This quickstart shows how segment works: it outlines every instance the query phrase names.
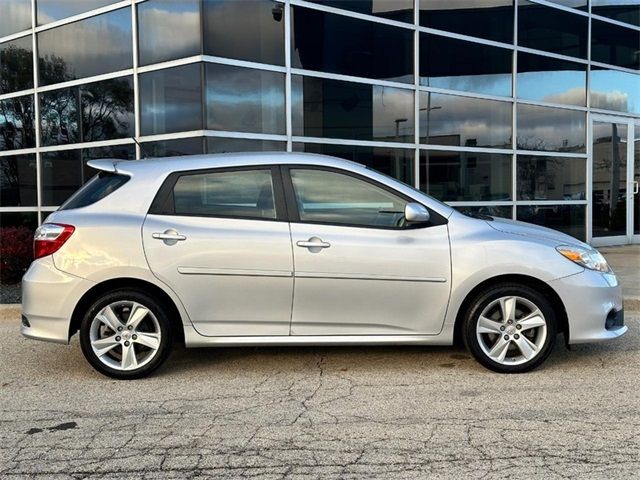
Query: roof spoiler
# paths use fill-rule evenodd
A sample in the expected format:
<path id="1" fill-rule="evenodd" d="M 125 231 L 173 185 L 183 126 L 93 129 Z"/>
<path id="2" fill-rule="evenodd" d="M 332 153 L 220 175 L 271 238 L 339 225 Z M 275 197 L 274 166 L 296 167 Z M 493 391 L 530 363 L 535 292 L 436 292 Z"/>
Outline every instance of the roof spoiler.
<path id="1" fill-rule="evenodd" d="M 117 173 L 125 173 L 129 174 L 131 173 L 130 169 L 126 167 L 127 160 L 125 161 L 114 159 L 95 159 L 87 162 L 88 166 L 97 170 L 106 172 Z"/>

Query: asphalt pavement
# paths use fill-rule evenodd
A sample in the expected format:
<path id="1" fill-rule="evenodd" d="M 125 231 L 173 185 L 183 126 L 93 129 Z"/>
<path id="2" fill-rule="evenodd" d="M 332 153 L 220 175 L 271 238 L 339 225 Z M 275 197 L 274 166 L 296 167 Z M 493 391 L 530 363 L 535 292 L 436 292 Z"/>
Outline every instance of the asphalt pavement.
<path id="1" fill-rule="evenodd" d="M 577 347 L 568 352 L 560 340 L 544 367 L 525 375 L 499 375 L 483 369 L 462 348 L 422 347 L 225 348 L 175 351 L 164 368 L 148 379 L 125 382 L 112 380 L 95 373 L 84 361 L 76 338 L 69 347 L 32 341 L 20 337 L 18 310 L 0 309 L 0 476 L 4 478 L 259 478 L 270 479 L 293 478 L 347 479 L 354 478 L 468 478 L 472 479 L 513 478 L 638 478 L 640 474 L 640 314 L 627 314 L 630 333 L 615 342 Z"/>

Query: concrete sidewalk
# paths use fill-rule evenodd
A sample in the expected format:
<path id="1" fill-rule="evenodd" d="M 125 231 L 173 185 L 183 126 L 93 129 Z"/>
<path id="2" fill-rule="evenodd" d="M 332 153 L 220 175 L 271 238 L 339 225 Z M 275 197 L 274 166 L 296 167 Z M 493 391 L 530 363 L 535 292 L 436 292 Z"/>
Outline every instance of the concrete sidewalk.
<path id="1" fill-rule="evenodd" d="M 625 301 L 625 310 L 632 311 L 640 311 L 640 245 L 627 245 L 618 247 L 603 247 L 598 249 L 605 257 L 618 277 L 623 289 Z"/>

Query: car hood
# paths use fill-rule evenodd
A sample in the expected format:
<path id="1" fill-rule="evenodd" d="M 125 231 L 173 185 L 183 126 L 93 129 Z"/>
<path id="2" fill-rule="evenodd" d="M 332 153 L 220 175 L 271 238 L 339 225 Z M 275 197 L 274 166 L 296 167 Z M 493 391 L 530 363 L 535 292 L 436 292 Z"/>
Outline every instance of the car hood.
<path id="1" fill-rule="evenodd" d="M 559 245 L 561 244 L 578 245 L 586 248 L 590 248 L 588 245 L 573 237 L 556 230 L 524 222 L 495 217 L 491 221 L 487 221 L 488 225 L 495 230 L 501 232 L 547 240 Z"/>

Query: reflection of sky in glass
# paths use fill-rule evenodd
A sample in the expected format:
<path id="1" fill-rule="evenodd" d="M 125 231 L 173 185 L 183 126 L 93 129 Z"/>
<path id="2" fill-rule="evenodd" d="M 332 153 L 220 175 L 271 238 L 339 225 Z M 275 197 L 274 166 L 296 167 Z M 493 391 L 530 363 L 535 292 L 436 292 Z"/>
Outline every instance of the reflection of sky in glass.
<path id="1" fill-rule="evenodd" d="M 129 8 L 124 8 L 38 33 L 39 58 L 41 62 L 51 62 L 58 57 L 62 60 L 60 71 L 53 73 L 49 69 L 40 71 L 41 81 L 47 84 L 131 68 L 132 64 L 131 12 Z"/>
<path id="2" fill-rule="evenodd" d="M 8 35 L 31 28 L 31 0 L 2 0 L 0 3 L 0 37 Z"/>
<path id="3" fill-rule="evenodd" d="M 441 94 L 430 94 L 423 92 L 420 99 L 420 134 L 422 143 L 438 144 L 462 146 L 466 145 L 498 148 L 511 147 L 512 103 Z M 429 139 L 426 139 L 428 133 Z"/>
<path id="4" fill-rule="evenodd" d="M 584 112 L 555 108 L 519 104 L 517 108 L 517 140 L 518 148 L 529 150 L 556 151 L 584 152 L 586 139 L 586 118 Z"/>
<path id="5" fill-rule="evenodd" d="M 149 1 L 138 4 L 138 28 L 140 64 L 145 65 L 193 55 L 199 54 L 201 41 L 199 4 L 198 0 L 165 1 Z M 170 36 L 166 33 L 170 31 Z"/>
<path id="6" fill-rule="evenodd" d="M 421 77 L 421 85 L 456 90 L 480 93 L 499 96 L 511 96 L 511 74 L 488 74 L 486 75 L 470 75 L 458 76 L 436 77 Z"/>
<path id="7" fill-rule="evenodd" d="M 95 9 L 117 2 L 117 0 L 37 0 L 36 4 L 37 8 L 38 24 L 40 25 Z"/>
<path id="8" fill-rule="evenodd" d="M 627 112 L 640 113 L 640 75 L 625 72 L 610 70 L 592 70 L 591 75 L 591 107 L 596 108 Z"/>
<path id="9" fill-rule="evenodd" d="M 207 119 L 207 128 L 218 130 L 228 130 L 271 133 L 284 133 L 284 74 L 276 72 L 261 71 L 240 67 L 212 64 L 207 64 L 206 69 L 207 80 L 206 89 Z"/>
<path id="10" fill-rule="evenodd" d="M 585 106 L 585 91 L 586 73 L 571 70 L 561 71 L 523 72 L 517 75 L 518 98 L 530 100 Z"/>

